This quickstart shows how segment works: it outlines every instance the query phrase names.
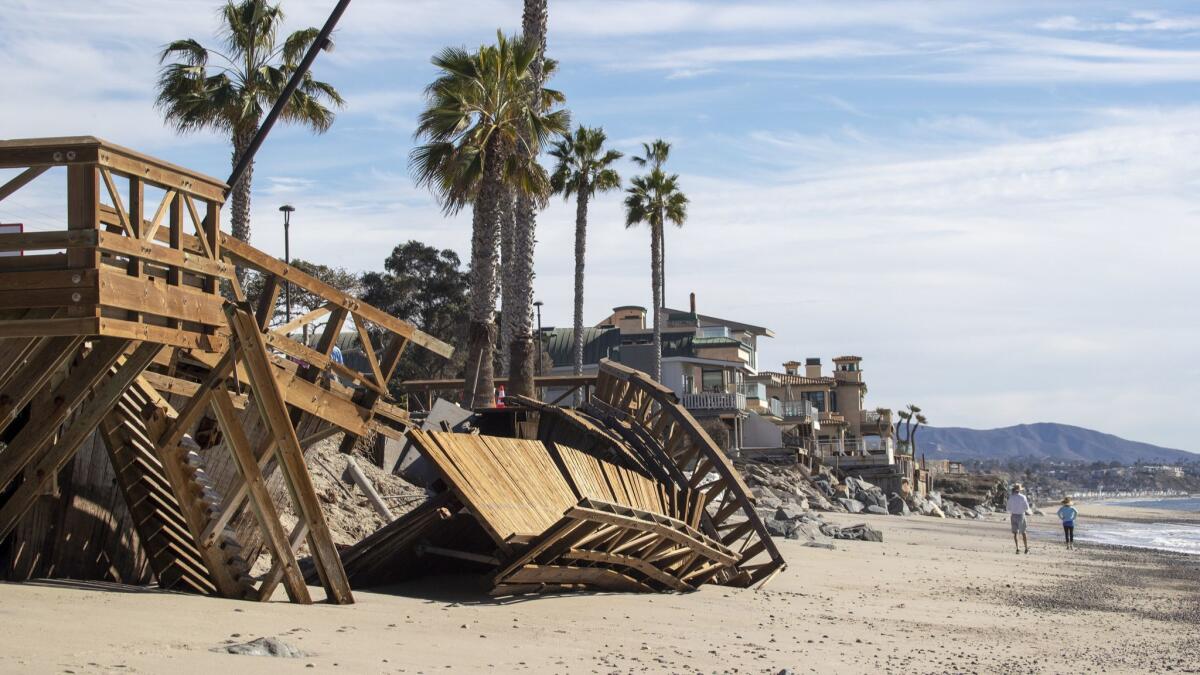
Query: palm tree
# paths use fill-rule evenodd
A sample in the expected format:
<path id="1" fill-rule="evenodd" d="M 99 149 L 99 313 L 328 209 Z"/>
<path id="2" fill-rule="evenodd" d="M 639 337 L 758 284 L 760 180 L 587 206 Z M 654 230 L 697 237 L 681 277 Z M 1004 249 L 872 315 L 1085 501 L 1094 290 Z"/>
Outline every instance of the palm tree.
<path id="1" fill-rule="evenodd" d="M 509 341 L 508 367 L 509 371 L 509 391 L 517 395 L 534 396 L 534 390 L 533 295 L 534 260 L 536 241 L 536 213 L 541 204 L 540 196 L 527 191 L 519 191 L 514 196 L 511 238 L 508 249 L 512 259 L 504 264 L 505 284 L 509 303 L 502 307 L 502 319 Z M 554 64 L 544 58 L 546 42 L 548 11 L 548 0 L 523 0 L 522 38 L 535 52 L 527 85 L 532 94 L 542 87 Z M 534 154 L 527 161 L 536 161 L 536 149 L 529 143 L 526 148 L 534 149 Z"/>
<path id="2" fill-rule="evenodd" d="M 462 48 L 446 48 L 431 60 L 442 73 L 426 89 L 427 105 L 418 118 L 416 139 L 428 141 L 414 149 L 409 159 L 418 184 L 434 190 L 447 213 L 455 213 L 469 203 L 473 205 L 473 229 L 470 274 L 470 320 L 463 400 L 474 408 L 494 405 L 493 348 L 496 340 L 494 318 L 498 290 L 499 200 L 509 190 L 536 195 L 549 194 L 548 176 L 535 160 L 542 143 L 566 130 L 569 122 L 565 111 L 551 109 L 563 100 L 561 92 L 540 88 L 538 96 L 530 96 L 529 83 L 537 50 L 518 37 L 507 38 L 498 32 L 496 45 L 482 46 L 474 54 Z"/>
<path id="3" fill-rule="evenodd" d="M 641 167 L 648 167 L 652 170 L 662 168 L 669 156 L 672 144 L 662 139 L 657 139 L 650 143 L 642 143 L 643 155 L 631 157 L 632 162 Z M 663 279 L 661 295 L 665 305 L 665 232 L 660 232 L 659 245 L 659 262 Z M 656 313 L 662 308 L 654 308 Z"/>
<path id="4" fill-rule="evenodd" d="M 664 223 L 669 222 L 681 227 L 686 220 L 688 199 L 681 191 L 678 184 L 678 174 L 667 175 L 659 168 L 653 168 L 647 175 L 633 177 L 625 200 L 627 228 L 646 222 L 651 228 L 651 256 L 653 305 L 654 375 L 655 381 L 661 381 L 662 340 L 661 335 L 661 314 L 663 282 L 662 276 L 663 264 L 660 247 Z"/>
<path id="5" fill-rule="evenodd" d="M 219 35 L 223 49 L 208 49 L 193 39 L 177 40 L 165 46 L 160 55 L 160 63 L 165 64 L 160 71 L 156 105 L 163 111 L 167 121 L 182 133 L 211 128 L 230 134 L 233 148 L 231 164 L 236 165 L 252 140 L 264 111 L 274 105 L 302 57 L 317 37 L 320 30 L 312 27 L 292 32 L 280 44 L 277 39 L 284 16 L 279 4 L 269 5 L 263 0 L 229 0 L 221 10 L 222 23 Z M 332 85 L 316 80 L 307 72 L 281 113 L 280 120 L 306 125 L 319 134 L 328 130 L 336 117 L 331 107 L 341 107 L 345 101 Z M 233 186 L 231 231 L 235 238 L 248 242 L 250 234 L 249 215 L 253 166 L 252 162 L 237 185 Z"/>
<path id="6" fill-rule="evenodd" d="M 605 150 L 606 135 L 601 128 L 591 128 L 579 126 L 574 133 L 566 135 L 556 143 L 549 154 L 556 159 L 556 165 L 550 179 L 553 192 L 568 199 L 574 194 L 576 201 L 574 314 L 573 354 L 575 375 L 581 375 L 583 364 L 583 320 L 584 280 L 588 202 L 596 193 L 620 189 L 620 178 L 616 170 L 610 166 L 624 155 L 616 150 Z"/>
<path id="7" fill-rule="evenodd" d="M 917 449 L 915 437 L 917 432 L 922 424 L 926 424 L 927 418 L 918 412 L 913 414 L 913 419 L 916 421 L 909 435 L 909 443 L 912 456 L 915 460 L 917 456 Z"/>
<path id="8" fill-rule="evenodd" d="M 902 409 L 897 411 L 896 434 L 898 443 L 902 449 L 907 445 L 908 441 L 907 435 L 902 438 L 901 430 L 902 424 L 906 431 L 911 425 L 911 419 L 912 415 L 907 410 Z"/>

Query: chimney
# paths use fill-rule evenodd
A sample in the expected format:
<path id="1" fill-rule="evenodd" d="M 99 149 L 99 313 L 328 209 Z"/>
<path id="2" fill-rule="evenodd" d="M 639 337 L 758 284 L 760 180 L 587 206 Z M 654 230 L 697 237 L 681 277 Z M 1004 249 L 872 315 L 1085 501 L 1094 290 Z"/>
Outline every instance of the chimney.
<path id="1" fill-rule="evenodd" d="M 821 377 L 821 358 L 806 358 L 805 367 L 806 372 L 805 375 L 811 378 L 817 378 Z"/>
<path id="2" fill-rule="evenodd" d="M 613 309 L 613 322 L 622 332 L 629 331 L 637 331 L 645 329 L 646 308 L 638 306 L 620 306 Z"/>
<path id="3" fill-rule="evenodd" d="M 799 375 L 800 373 L 799 368 L 802 364 L 800 362 L 792 360 L 784 363 L 783 365 L 785 369 L 786 374 L 791 375 Z"/>
<path id="4" fill-rule="evenodd" d="M 691 314 L 696 315 L 696 296 L 694 292 L 689 294 L 690 298 L 690 310 Z"/>

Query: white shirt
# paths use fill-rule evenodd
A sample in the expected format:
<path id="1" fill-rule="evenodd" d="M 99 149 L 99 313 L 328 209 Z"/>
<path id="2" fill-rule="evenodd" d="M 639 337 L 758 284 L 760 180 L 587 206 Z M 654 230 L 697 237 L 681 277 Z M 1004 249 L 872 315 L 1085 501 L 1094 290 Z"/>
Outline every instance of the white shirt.
<path id="1" fill-rule="evenodd" d="M 1014 515 L 1024 515 L 1029 509 L 1029 502 L 1026 496 L 1021 493 L 1012 493 L 1009 497 L 1007 503 L 1007 512 Z"/>

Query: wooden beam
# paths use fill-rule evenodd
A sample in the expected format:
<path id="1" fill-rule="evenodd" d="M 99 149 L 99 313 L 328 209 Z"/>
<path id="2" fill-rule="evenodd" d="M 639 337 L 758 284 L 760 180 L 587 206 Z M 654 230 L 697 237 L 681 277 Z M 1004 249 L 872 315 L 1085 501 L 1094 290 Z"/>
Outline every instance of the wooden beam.
<path id="1" fill-rule="evenodd" d="M 287 414 L 286 402 L 273 375 L 261 334 L 248 308 L 229 304 L 226 309 L 231 328 L 237 340 L 237 347 L 248 372 L 253 394 L 259 410 L 276 441 L 276 454 L 282 475 L 294 502 L 300 519 L 306 522 L 310 530 L 308 538 L 314 561 L 325 586 L 328 600 L 336 604 L 349 604 L 353 602 L 353 596 L 314 489 L 295 430 Z"/>
<path id="2" fill-rule="evenodd" d="M 45 166 L 34 166 L 26 169 L 15 177 L 8 181 L 2 186 L 0 186 L 0 202 L 9 196 L 35 179 L 51 167 Z"/>
<path id="3" fill-rule="evenodd" d="M 238 472 L 246 486 L 251 506 L 273 557 L 280 568 L 282 579 L 290 601 L 309 605 L 312 601 L 287 535 L 283 530 L 278 513 L 271 499 L 264 477 L 254 456 L 226 388 L 221 383 L 211 396 L 212 407 L 224 434 Z"/>

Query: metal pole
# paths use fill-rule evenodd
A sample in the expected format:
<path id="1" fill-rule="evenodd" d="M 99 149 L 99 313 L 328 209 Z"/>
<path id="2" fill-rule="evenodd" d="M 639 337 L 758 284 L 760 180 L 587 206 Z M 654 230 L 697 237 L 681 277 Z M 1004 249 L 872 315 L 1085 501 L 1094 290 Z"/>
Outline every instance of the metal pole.
<path id="1" fill-rule="evenodd" d="M 226 196 L 235 187 L 253 159 L 256 153 L 289 100 L 310 68 L 320 50 L 329 44 L 329 38 L 337 23 L 351 0 L 340 0 L 337 4 L 294 72 L 246 150 L 231 173 L 225 191 Z"/>
<path id="2" fill-rule="evenodd" d="M 290 265 L 290 214 L 295 211 L 295 207 L 289 204 L 284 204 L 278 208 L 284 215 L 285 249 L 285 264 Z M 291 318 L 291 310 L 290 283 L 285 279 L 284 283 L 285 305 L 285 321 L 290 324 Z"/>
<path id="3" fill-rule="evenodd" d="M 535 357 L 535 375 L 541 375 L 543 338 L 541 315 L 541 311 L 542 301 L 537 301 L 533 303 L 536 309 L 537 317 L 538 334 L 537 345 L 538 348 Z"/>

